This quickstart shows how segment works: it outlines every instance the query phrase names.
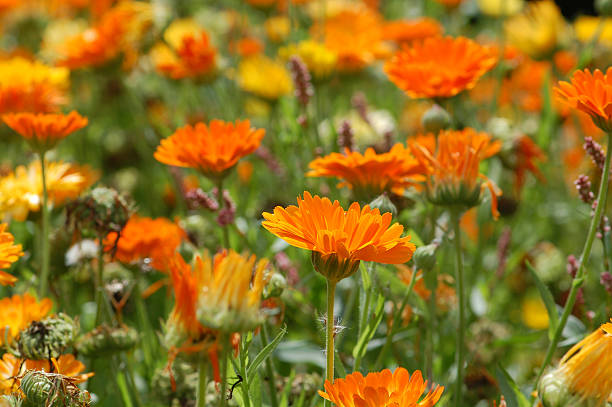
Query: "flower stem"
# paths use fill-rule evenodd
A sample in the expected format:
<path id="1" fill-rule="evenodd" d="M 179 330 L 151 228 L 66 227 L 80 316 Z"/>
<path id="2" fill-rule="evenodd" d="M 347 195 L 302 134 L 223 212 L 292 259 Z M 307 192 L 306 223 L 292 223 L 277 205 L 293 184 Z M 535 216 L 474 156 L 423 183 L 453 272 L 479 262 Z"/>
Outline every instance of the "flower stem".
<path id="1" fill-rule="evenodd" d="M 538 374 L 536 382 L 536 386 L 548 365 L 551 361 L 561 337 L 564 328 L 576 302 L 578 292 L 585 280 L 586 268 L 586 264 L 589 260 L 592 248 L 601 219 L 607 197 L 609 177 L 612 152 L 612 132 L 607 134 L 608 143 L 603 171 L 597 199 L 597 203 L 594 216 L 592 217 L 587 237 L 580 259 L 578 270 L 573 280 L 571 289 L 560 320 L 547 350 L 546 356 Z"/>
<path id="2" fill-rule="evenodd" d="M 220 337 L 221 343 L 221 380 L 219 406 L 221 407 L 225 407 L 227 404 L 227 360 L 229 356 L 228 348 L 229 349 L 228 345 L 230 341 L 230 336 L 225 334 Z"/>
<path id="3" fill-rule="evenodd" d="M 334 378 L 334 358 L 335 354 L 334 343 L 334 309 L 335 291 L 337 283 L 328 279 L 327 282 L 327 312 L 326 335 L 326 380 L 333 384 Z"/>
<path id="4" fill-rule="evenodd" d="M 224 206 L 223 185 L 224 177 L 219 177 L 217 184 L 218 193 L 217 194 L 219 204 L 219 208 L 218 210 L 220 214 Z M 224 248 L 226 249 L 230 249 L 229 232 L 229 225 L 222 225 L 223 240 Z"/>
<path id="5" fill-rule="evenodd" d="M 459 318 L 457 330 L 456 345 L 456 357 L 457 371 L 455 397 L 455 406 L 460 407 L 462 402 L 464 359 L 465 313 L 465 298 L 463 262 L 461 249 L 460 212 L 456 210 L 452 210 L 451 215 L 454 232 L 454 240 L 456 256 L 456 287 L 458 294 L 458 302 Z"/>
<path id="6" fill-rule="evenodd" d="M 196 399 L 196 407 L 204 407 L 206 402 L 207 384 L 208 384 L 207 377 L 207 366 L 206 359 L 204 355 L 200 355 L 198 365 L 198 383 Z"/>
<path id="7" fill-rule="evenodd" d="M 48 194 L 47 189 L 45 165 L 45 152 L 40 152 L 40 158 L 42 181 L 42 198 L 41 217 L 42 225 L 41 236 L 42 242 L 41 246 L 42 250 L 41 265 L 41 270 L 38 294 L 40 298 L 44 297 L 47 293 L 50 268 L 50 253 L 49 230 Z"/>
<path id="8" fill-rule="evenodd" d="M 265 359 L 265 363 L 266 374 L 269 378 L 268 383 L 270 394 L 270 399 L 271 407 L 278 407 L 278 401 L 276 396 L 275 378 L 274 367 L 272 361 L 270 357 Z M 262 344 L 264 347 L 268 345 L 269 339 L 267 324 L 268 323 L 264 322 L 261 328 L 261 334 Z"/>

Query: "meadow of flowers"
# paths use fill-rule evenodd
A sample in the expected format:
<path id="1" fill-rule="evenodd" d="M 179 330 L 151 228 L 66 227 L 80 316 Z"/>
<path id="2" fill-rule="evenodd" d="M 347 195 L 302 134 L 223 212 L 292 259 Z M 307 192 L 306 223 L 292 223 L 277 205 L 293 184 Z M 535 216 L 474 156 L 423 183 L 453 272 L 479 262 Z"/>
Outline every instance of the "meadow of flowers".
<path id="1" fill-rule="evenodd" d="M 564 15 L 553 0 L 224 0 L 220 1 L 38 0 L 0 0 L 0 397 L 0 407 L 162 407 L 238 406 L 243 407 L 503 407 L 612 407 L 612 234 L 608 196 L 612 156 L 612 0 L 595 0 L 596 15 Z"/>

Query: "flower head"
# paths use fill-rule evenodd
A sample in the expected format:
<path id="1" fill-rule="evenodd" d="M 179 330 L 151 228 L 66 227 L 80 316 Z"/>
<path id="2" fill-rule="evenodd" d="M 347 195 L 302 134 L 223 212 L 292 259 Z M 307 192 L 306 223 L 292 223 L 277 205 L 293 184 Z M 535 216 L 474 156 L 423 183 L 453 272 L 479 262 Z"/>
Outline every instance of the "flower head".
<path id="1" fill-rule="evenodd" d="M 248 120 L 232 123 L 219 120 L 212 120 L 208 126 L 203 123 L 198 123 L 194 126 L 188 125 L 178 129 L 173 135 L 161 141 L 154 155 L 157 160 L 165 164 L 183 167 L 195 168 L 207 176 L 215 178 L 224 176 L 241 158 L 253 152 L 258 148 L 265 133 L 264 129 L 252 129 Z"/>
<path id="2" fill-rule="evenodd" d="M 14 238 L 6 229 L 8 225 L 3 222 L 0 226 L 0 285 L 13 285 L 17 279 L 17 278 L 1 270 L 10 267 L 12 263 L 16 262 L 23 254 L 21 245 L 14 245 Z"/>
<path id="3" fill-rule="evenodd" d="M 43 114 L 23 113 L 7 114 L 2 117 L 6 124 L 25 139 L 37 152 L 44 152 L 54 147 L 58 142 L 72 133 L 84 127 L 88 124 L 87 118 L 81 116 L 75 110 L 67 115 L 59 114 Z"/>
<path id="4" fill-rule="evenodd" d="M 401 195 L 405 187 L 412 185 L 422 172 L 421 166 L 408 149 L 398 142 L 388 153 L 377 154 L 373 148 L 368 148 L 364 154 L 346 149 L 344 154 L 334 153 L 313 160 L 308 166 L 312 169 L 306 175 L 314 177 L 336 177 L 342 180 L 339 186 L 346 186 L 352 189 L 358 199 L 367 200 L 379 195 L 386 191 L 392 191 Z"/>
<path id="5" fill-rule="evenodd" d="M 316 79 L 322 79 L 330 76 L 335 70 L 337 62 L 337 54 L 333 51 L 329 49 L 322 43 L 312 40 L 305 40 L 298 43 L 289 45 L 278 50 L 282 59 L 289 60 L 292 56 L 296 55 L 305 63 L 308 69 Z"/>
<path id="6" fill-rule="evenodd" d="M 590 115 L 594 123 L 605 132 L 612 132 L 612 67 L 609 67 L 604 75 L 598 68 L 592 74 L 587 68 L 583 71 L 577 70 L 571 78 L 571 83 L 565 82 L 559 82 L 558 86 L 554 89 L 558 99 L 573 109 L 579 110 Z"/>
<path id="7" fill-rule="evenodd" d="M 265 220 L 261 225 L 272 233 L 294 246 L 311 250 L 316 269 L 327 278 L 338 281 L 354 273 L 360 260 L 391 264 L 405 263 L 410 259 L 416 246 L 411 242 L 409 236 L 402 237 L 403 226 L 398 223 L 391 225 L 392 213 L 380 214 L 379 209 L 372 209 L 367 205 L 362 208 L 355 201 L 346 212 L 337 201 L 331 202 L 328 198 L 312 197 L 309 192 L 304 192 L 304 198 L 298 197 L 298 206 L 276 207 L 273 213 L 262 213 Z"/>
<path id="8" fill-rule="evenodd" d="M 487 15 L 495 17 L 506 16 L 511 16 L 519 12 L 523 8 L 524 4 L 524 0 L 477 0 L 478 6 L 482 12 Z"/>
<path id="9" fill-rule="evenodd" d="M 412 98 L 422 98 L 451 97 L 466 89 L 470 89 L 474 87 L 479 78 L 494 66 L 497 60 L 496 54 L 492 48 L 480 45 L 470 39 L 463 37 L 454 38 L 450 37 L 432 37 L 399 51 L 386 63 L 384 68 L 390 80 Z"/>
<path id="10" fill-rule="evenodd" d="M 324 383 L 325 392 L 319 391 L 319 395 L 325 399 L 330 401 L 338 407 L 363 407 L 367 406 L 386 407 L 432 407 L 438 402 L 445 387 L 437 386 L 420 399 L 427 388 L 427 381 L 423 381 L 422 373 L 418 370 L 411 375 L 405 368 L 399 367 L 392 373 L 388 368 L 380 372 L 370 373 L 365 377 L 359 372 L 351 373 L 344 379 L 336 379 L 332 385 L 328 380 Z"/>
<path id="11" fill-rule="evenodd" d="M 22 360 L 9 353 L 5 353 L 0 360 L 0 396 L 10 394 L 18 390 L 19 384 L 18 376 L 23 372 L 23 365 Z"/>
<path id="12" fill-rule="evenodd" d="M 526 174 L 528 171 L 530 172 L 541 181 L 545 180 L 544 176 L 537 166 L 537 162 L 546 161 L 546 155 L 532 139 L 528 136 L 524 135 L 517 139 L 516 144 L 516 161 L 514 169 L 515 180 L 514 184 L 515 194 L 519 194 L 525 182 Z"/>
<path id="13" fill-rule="evenodd" d="M 399 44 L 406 43 L 427 38 L 441 35 L 443 31 L 442 25 L 436 20 L 429 18 L 418 18 L 420 19 L 391 21 L 384 24 L 383 29 L 383 38 L 387 40 L 392 40 Z"/>
<path id="14" fill-rule="evenodd" d="M 293 88 L 290 75 L 284 65 L 263 55 L 256 55 L 243 59 L 238 66 L 238 83 L 241 89 L 260 97 L 269 100 L 275 100 L 285 95 L 290 94 Z"/>
<path id="15" fill-rule="evenodd" d="M 488 188 L 491 193 L 492 201 L 492 212 L 495 217 L 499 216 L 497 209 L 497 197 L 501 192 L 494 183 L 479 172 L 480 161 L 497 153 L 501 147 L 501 142 L 491 142 L 490 136 L 485 133 L 479 133 L 470 128 L 459 131 L 442 131 L 437 138 L 432 134 L 409 139 L 408 144 L 416 158 L 422 163 L 425 168 L 427 193 L 430 200 L 436 204 L 467 209 L 478 204 L 481 199 L 481 189 Z M 485 182 L 480 182 L 483 178 Z"/>
<path id="16" fill-rule="evenodd" d="M 0 308 L 2 311 L 0 314 L 0 345 L 4 344 L 5 336 L 6 332 L 9 344 L 18 337 L 20 332 L 29 326 L 32 321 L 37 321 L 43 318 L 48 314 L 52 307 L 52 303 L 50 299 L 46 298 L 39 302 L 32 296 L 28 294 L 16 295 L 0 299 Z"/>

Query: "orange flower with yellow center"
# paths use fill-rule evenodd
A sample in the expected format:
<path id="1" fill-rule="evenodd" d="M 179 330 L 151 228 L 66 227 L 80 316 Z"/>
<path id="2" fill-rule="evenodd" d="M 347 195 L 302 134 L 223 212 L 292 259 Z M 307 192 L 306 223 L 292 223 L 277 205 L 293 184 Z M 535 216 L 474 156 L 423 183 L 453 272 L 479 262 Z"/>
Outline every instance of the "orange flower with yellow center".
<path id="1" fill-rule="evenodd" d="M 451 97 L 467 89 L 472 89 L 480 78 L 496 64 L 497 58 L 494 48 L 483 46 L 465 37 L 432 37 L 399 51 L 385 64 L 384 69 L 389 79 L 409 96 L 413 98 L 432 98 Z"/>
<path id="2" fill-rule="evenodd" d="M 365 377 L 359 372 L 351 373 L 344 379 L 336 379 L 332 385 L 328 380 L 324 383 L 325 392 L 319 390 L 319 395 L 325 399 L 330 401 L 338 407 L 433 407 L 439 400 L 444 390 L 444 386 L 436 386 L 422 398 L 423 393 L 427 390 L 427 381 L 423 381 L 422 373 L 418 370 L 411 375 L 405 368 L 399 367 L 392 373 L 389 369 L 378 372 L 370 373 Z"/>
<path id="3" fill-rule="evenodd" d="M 418 179 L 422 171 L 421 165 L 410 152 L 411 151 L 398 142 L 388 153 L 377 154 L 373 148 L 368 148 L 364 154 L 346 149 L 344 154 L 332 153 L 324 157 L 317 158 L 308 165 L 312 169 L 306 175 L 313 177 L 336 177 L 342 180 L 338 187 L 346 186 L 352 189 L 357 200 L 370 200 L 386 191 L 402 194 L 405 187 L 415 183 L 415 179 Z"/>
<path id="4" fill-rule="evenodd" d="M 33 321 L 39 320 L 48 315 L 52 307 L 52 303 L 50 299 L 46 298 L 39 302 L 32 296 L 28 294 L 16 295 L 0 299 L 0 308 L 2 311 L 0 314 L 0 345 L 4 345 L 5 333 L 9 343 L 18 336 L 21 331 L 27 327 Z"/>
<path id="5" fill-rule="evenodd" d="M 249 120 L 239 121 L 230 123 L 219 120 L 212 120 L 209 126 L 203 123 L 198 123 L 194 126 L 187 125 L 179 129 L 172 135 L 161 142 L 153 156 L 160 162 L 170 165 L 193 168 L 198 170 L 208 177 L 215 178 L 223 177 L 241 158 L 253 152 L 258 148 L 265 133 L 265 129 L 255 129 L 250 126 Z"/>
<path id="6" fill-rule="evenodd" d="M 565 82 L 559 82 L 558 86 L 554 89 L 558 100 L 564 103 L 573 109 L 577 109 L 590 115 L 594 123 L 605 132 L 612 133 L 612 67 L 609 67 L 604 75 L 598 68 L 592 74 L 587 68 L 583 71 L 577 70 L 571 78 L 571 83 Z"/>
<path id="7" fill-rule="evenodd" d="M 10 267 L 12 263 L 16 262 L 23 254 L 21 245 L 15 245 L 13 235 L 5 231 L 8 225 L 3 223 L 4 224 L 0 224 L 0 285 L 13 285 L 17 280 L 17 278 L 1 270 Z"/>
<path id="8" fill-rule="evenodd" d="M 26 360 L 25 365 L 27 370 L 36 370 L 57 373 L 72 379 L 72 382 L 76 384 L 86 382 L 90 377 L 94 376 L 94 372 L 86 373 L 82 373 L 85 369 L 85 365 L 74 357 L 72 354 L 62 354 L 57 360 L 53 359 L 52 361 L 44 360 L 40 360 L 36 361 L 32 360 Z M 53 369 L 51 369 L 50 363 L 53 364 Z"/>
<path id="9" fill-rule="evenodd" d="M 392 213 L 380 214 L 379 209 L 372 209 L 367 205 L 362 208 L 355 201 L 346 212 L 337 201 L 331 202 L 328 198 L 312 197 L 309 192 L 304 192 L 304 198 L 298 197 L 298 206 L 276 207 L 273 213 L 263 213 L 264 220 L 262 226 L 291 245 L 312 251 L 312 259 L 316 270 L 331 281 L 338 281 L 349 276 L 357 270 L 360 260 L 389 264 L 406 263 L 412 256 L 416 246 L 410 241 L 410 236 L 402 237 L 403 226 L 398 223 L 391 225 Z"/>
<path id="10" fill-rule="evenodd" d="M 443 31 L 443 27 L 437 20 L 425 17 L 412 20 L 402 20 L 386 22 L 383 26 L 383 38 L 386 40 L 390 40 L 400 44 L 403 43 L 409 43 L 413 41 L 420 40 L 427 38 L 441 35 Z"/>
<path id="11" fill-rule="evenodd" d="M 60 114 L 43 114 L 23 113 L 7 114 L 3 116 L 4 122 L 12 129 L 19 134 L 38 152 L 44 152 L 54 147 L 58 142 L 72 133 L 84 127 L 88 124 L 88 119 L 80 115 L 75 110 L 66 115 Z"/>
<path id="12" fill-rule="evenodd" d="M 426 183 L 428 198 L 435 204 L 452 207 L 464 210 L 477 205 L 481 199 L 482 189 L 488 188 L 491 194 L 492 202 L 492 213 L 496 219 L 499 215 L 497 208 L 497 196 L 502 194 L 495 184 L 485 176 L 479 173 L 479 165 L 482 160 L 496 154 L 500 149 L 502 144 L 498 141 L 492 142 L 490 136 L 485 133 L 479 133 L 470 127 L 460 131 L 442 131 L 437 137 L 432 134 L 408 139 L 408 143 L 414 155 L 425 167 Z"/>

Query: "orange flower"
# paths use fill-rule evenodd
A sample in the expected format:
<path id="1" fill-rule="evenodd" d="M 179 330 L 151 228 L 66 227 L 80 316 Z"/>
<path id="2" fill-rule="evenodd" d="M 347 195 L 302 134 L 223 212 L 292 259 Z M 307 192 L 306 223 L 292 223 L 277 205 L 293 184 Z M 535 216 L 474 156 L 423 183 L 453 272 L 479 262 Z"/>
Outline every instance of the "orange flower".
<path id="1" fill-rule="evenodd" d="M 17 278 L 1 270 L 11 266 L 11 264 L 18 260 L 23 254 L 21 245 L 14 245 L 14 237 L 8 232 L 6 232 L 7 224 L 2 223 L 0 226 L 0 285 L 13 285 L 17 280 Z"/>
<path id="2" fill-rule="evenodd" d="M 198 123 L 194 126 L 188 125 L 178 129 L 173 135 L 161 141 L 154 155 L 157 160 L 165 164 L 183 167 L 195 168 L 208 177 L 217 178 L 222 177 L 243 157 L 253 152 L 258 148 L 265 133 L 264 129 L 251 129 L 249 120 L 239 121 L 232 123 L 212 119 L 209 126 L 203 123 Z"/>
<path id="3" fill-rule="evenodd" d="M 545 178 L 535 163 L 541 161 L 546 161 L 546 156 L 542 150 L 535 144 L 531 138 L 525 135 L 519 138 L 516 142 L 516 162 L 514 170 L 515 178 L 514 189 L 515 187 L 515 194 L 518 196 L 524 184 L 527 170 L 535 176 L 542 182 L 545 182 Z"/>
<path id="4" fill-rule="evenodd" d="M 16 295 L 0 299 L 0 308 L 2 311 L 0 314 L 0 345 L 4 345 L 5 335 L 6 332 L 9 343 L 18 336 L 20 332 L 28 326 L 33 321 L 40 320 L 48 314 L 52 307 L 52 303 L 50 299 L 46 298 L 39 302 L 32 296 L 28 294 Z"/>
<path id="5" fill-rule="evenodd" d="M 553 57 L 554 64 L 560 72 L 564 75 L 568 75 L 578 64 L 578 57 L 573 52 L 565 50 L 560 50 L 555 53 Z"/>
<path id="6" fill-rule="evenodd" d="M 19 134 L 38 152 L 44 152 L 54 147 L 58 142 L 72 133 L 84 127 L 88 124 L 87 118 L 81 116 L 76 111 L 72 111 L 68 115 L 58 114 L 41 114 L 25 113 L 7 114 L 3 116 L 4 122 L 11 128 Z"/>
<path id="7" fill-rule="evenodd" d="M 9 353 L 5 353 L 0 360 L 0 396 L 10 394 L 18 390 L 19 386 L 19 381 L 17 378 L 23 371 L 23 367 L 21 359 L 17 358 Z"/>
<path id="8" fill-rule="evenodd" d="M 230 51 L 243 57 L 247 57 L 257 55 L 263 52 L 264 47 L 260 40 L 254 37 L 247 36 L 242 38 L 235 42 L 230 43 Z"/>
<path id="9" fill-rule="evenodd" d="M 379 209 L 372 209 L 366 205 L 362 209 L 358 203 L 353 203 L 346 212 L 337 201 L 331 202 L 328 198 L 312 197 L 309 192 L 304 192 L 304 199 L 298 197 L 298 205 L 285 208 L 278 206 L 274 209 L 274 213 L 263 213 L 264 220 L 262 226 L 291 245 L 313 251 L 312 257 L 315 269 L 329 279 L 338 281 L 355 272 L 360 260 L 389 264 L 406 263 L 412 256 L 416 246 L 410 242 L 410 236 L 402 237 L 403 226 L 398 223 L 391 225 L 392 213 L 380 214 Z"/>
<path id="10" fill-rule="evenodd" d="M 332 153 L 327 156 L 315 159 L 308 165 L 312 170 L 306 174 L 312 177 L 336 177 L 342 179 L 339 187 L 346 186 L 352 189 L 358 200 L 367 200 L 379 195 L 386 191 L 391 191 L 401 195 L 405 187 L 414 184 L 415 179 L 422 173 L 421 165 L 402 144 L 396 143 L 388 153 L 376 154 L 373 148 L 368 148 L 364 154 L 346 149 L 344 154 Z"/>
<path id="11" fill-rule="evenodd" d="M 500 103 L 504 104 L 513 105 L 517 104 L 524 110 L 530 112 L 539 112 L 542 107 L 542 86 L 549 75 L 551 67 L 549 61 L 535 61 L 528 59 L 521 62 L 512 73 L 509 79 L 504 79 L 502 86 L 500 98 Z"/>
<path id="12" fill-rule="evenodd" d="M 482 46 L 467 38 L 463 37 L 454 38 L 450 37 L 432 37 L 397 52 L 385 65 L 384 69 L 390 80 L 412 98 L 426 98 L 449 97 L 454 96 L 464 90 L 473 88 L 480 77 L 493 67 L 497 60 L 495 51 L 489 47 Z"/>
<path id="13" fill-rule="evenodd" d="M 559 82 L 558 86 L 554 89 L 558 99 L 563 102 L 571 108 L 580 110 L 590 115 L 594 123 L 605 132 L 612 132 L 612 67 L 609 67 L 604 75 L 598 68 L 592 74 L 588 69 L 575 71 L 570 83 L 566 82 Z"/>
<path id="14" fill-rule="evenodd" d="M 460 5 L 463 1 L 464 0 L 434 0 L 438 3 L 448 8 L 454 8 Z"/>
<path id="15" fill-rule="evenodd" d="M 401 20 L 388 22 L 383 25 L 383 39 L 390 40 L 400 43 L 405 43 L 417 40 L 422 40 L 426 38 L 441 35 L 443 31 L 442 25 L 437 20 L 425 17 L 411 20 Z"/>
<path id="16" fill-rule="evenodd" d="M 455 288 L 453 288 L 454 280 L 450 275 L 444 274 L 437 274 L 437 284 L 435 300 L 437 309 L 442 312 L 448 311 L 457 301 Z M 418 269 L 416 280 L 413 289 L 418 296 L 424 300 L 428 300 L 431 295 L 431 291 L 426 287 L 424 279 L 422 277 L 423 272 Z M 414 273 L 411 268 L 403 264 L 398 264 L 396 267 L 398 271 L 398 276 L 403 283 L 409 286 Z"/>
<path id="17" fill-rule="evenodd" d="M 167 271 L 167 260 L 172 258 L 177 248 L 186 237 L 186 233 L 176 223 L 164 218 L 158 218 L 154 219 L 145 217 L 141 217 L 135 214 L 129 220 L 120 234 L 118 241 L 116 232 L 110 233 L 105 240 L 105 250 L 109 251 L 114 249 L 116 243 L 115 258 L 121 262 L 128 263 L 143 259 L 150 259 L 152 267 L 160 271 Z"/>
<path id="18" fill-rule="evenodd" d="M 388 369 L 374 373 L 370 373 L 364 378 L 361 373 L 355 372 L 349 375 L 344 379 L 336 379 L 332 385 L 327 379 L 324 385 L 325 392 L 319 391 L 319 395 L 339 407 L 432 407 L 438 402 L 445 387 L 435 386 L 423 399 L 419 400 L 427 388 L 427 381 L 424 381 L 421 373 L 418 369 L 411 375 L 405 368 L 399 367 L 393 373 Z"/>
<path id="19" fill-rule="evenodd" d="M 447 206 L 456 207 L 463 210 L 475 206 L 480 202 L 482 189 L 488 188 L 492 198 L 492 213 L 496 219 L 499 215 L 497 208 L 497 197 L 501 192 L 494 183 L 479 172 L 480 161 L 497 153 L 501 147 L 501 142 L 491 142 L 490 136 L 485 133 L 478 133 L 473 129 L 467 128 L 460 131 L 442 131 L 437 138 L 432 134 L 408 139 L 408 143 L 413 153 L 426 169 L 427 179 L 426 183 L 428 198 L 436 204 Z M 481 184 L 478 179 L 485 179 Z"/>
<path id="20" fill-rule="evenodd" d="M 82 383 L 86 381 L 91 377 L 94 376 L 94 372 L 88 373 L 81 373 L 85 369 L 85 365 L 76 359 L 74 355 L 70 354 L 59 355 L 57 360 L 53 359 L 53 372 L 71 378 L 73 383 Z M 48 373 L 52 371 L 50 367 L 50 361 L 46 360 L 40 360 L 36 361 L 32 360 L 26 360 L 25 363 L 26 369 L 31 370 L 36 370 L 48 372 Z"/>

